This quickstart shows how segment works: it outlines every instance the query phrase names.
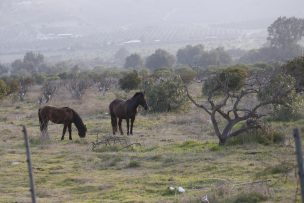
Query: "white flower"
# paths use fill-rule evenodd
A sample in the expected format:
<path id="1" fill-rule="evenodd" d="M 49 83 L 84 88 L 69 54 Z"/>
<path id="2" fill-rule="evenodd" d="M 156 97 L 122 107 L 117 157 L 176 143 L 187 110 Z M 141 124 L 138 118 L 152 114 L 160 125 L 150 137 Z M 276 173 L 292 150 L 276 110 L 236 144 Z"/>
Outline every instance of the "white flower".
<path id="1" fill-rule="evenodd" d="M 170 191 L 174 191 L 175 189 L 175 188 L 171 186 L 169 187 L 168 187 Z"/>
<path id="2" fill-rule="evenodd" d="M 183 193 L 185 192 L 185 189 L 180 186 L 179 188 L 178 186 L 178 192 Z"/>
<path id="3" fill-rule="evenodd" d="M 209 203 L 209 201 L 207 195 L 206 195 L 201 198 L 202 202 L 206 202 Z"/>

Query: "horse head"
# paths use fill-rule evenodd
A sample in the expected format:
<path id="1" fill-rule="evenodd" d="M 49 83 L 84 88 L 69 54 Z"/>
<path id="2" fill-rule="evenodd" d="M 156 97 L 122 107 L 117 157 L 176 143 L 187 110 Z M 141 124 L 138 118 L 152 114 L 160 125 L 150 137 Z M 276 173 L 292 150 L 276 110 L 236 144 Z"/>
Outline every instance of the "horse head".
<path id="1" fill-rule="evenodd" d="M 79 128 L 78 133 L 79 137 L 84 138 L 86 135 L 87 128 L 86 125 L 83 125 L 83 127 Z"/>
<path id="2" fill-rule="evenodd" d="M 140 105 L 146 110 L 148 110 L 148 106 L 147 103 L 145 99 L 145 94 L 142 92 L 138 92 L 133 96 L 136 97 L 139 104 Z"/>

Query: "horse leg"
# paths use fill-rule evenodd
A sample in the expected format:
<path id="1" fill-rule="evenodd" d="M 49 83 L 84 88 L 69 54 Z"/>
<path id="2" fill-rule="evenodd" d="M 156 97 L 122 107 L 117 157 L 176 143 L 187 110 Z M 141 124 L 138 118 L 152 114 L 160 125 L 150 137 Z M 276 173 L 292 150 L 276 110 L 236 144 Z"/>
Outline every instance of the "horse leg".
<path id="1" fill-rule="evenodd" d="M 129 135 L 129 118 L 126 119 L 127 125 L 127 135 Z"/>
<path id="2" fill-rule="evenodd" d="M 131 118 L 131 123 L 130 134 L 133 135 L 133 124 L 135 120 L 135 116 Z"/>
<path id="3" fill-rule="evenodd" d="M 66 132 L 67 126 L 68 125 L 64 124 L 62 135 L 61 140 L 64 140 L 64 136 Z"/>
<path id="4" fill-rule="evenodd" d="M 122 127 L 121 123 L 122 125 L 122 119 L 120 117 L 118 122 L 119 128 L 121 135 L 123 135 Z"/>
<path id="5" fill-rule="evenodd" d="M 117 118 L 113 115 L 111 115 L 111 121 L 113 134 L 114 136 L 117 131 Z"/>
<path id="6" fill-rule="evenodd" d="M 72 124 L 70 122 L 68 125 L 69 136 L 69 140 L 72 140 L 72 126 L 71 128 Z"/>
<path id="7" fill-rule="evenodd" d="M 41 126 L 41 132 L 43 137 L 44 137 L 48 136 L 47 132 L 48 124 L 48 120 L 43 120 Z"/>

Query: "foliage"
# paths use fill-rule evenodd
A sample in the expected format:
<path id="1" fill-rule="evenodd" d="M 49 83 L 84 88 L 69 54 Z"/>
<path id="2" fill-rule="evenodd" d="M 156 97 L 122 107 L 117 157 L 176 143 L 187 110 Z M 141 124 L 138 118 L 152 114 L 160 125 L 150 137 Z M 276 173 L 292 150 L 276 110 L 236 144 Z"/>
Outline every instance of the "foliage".
<path id="1" fill-rule="evenodd" d="M 175 57 L 166 51 L 161 49 L 157 49 L 153 54 L 147 57 L 145 65 L 146 65 L 146 67 L 153 71 L 160 68 L 171 68 L 173 65 L 175 61 Z"/>
<path id="2" fill-rule="evenodd" d="M 205 83 L 203 87 L 203 93 L 206 95 L 214 94 L 218 94 L 227 91 L 236 91 L 242 88 L 249 73 L 248 72 L 248 67 L 243 65 L 237 65 L 218 71 L 213 77 L 209 77 Z"/>
<path id="3" fill-rule="evenodd" d="M 294 80 L 291 76 L 283 74 L 274 70 L 264 70 L 252 72 L 243 83 L 241 78 L 248 74 L 240 74 L 242 71 L 235 71 L 235 69 L 227 69 L 229 74 L 224 74 L 221 79 L 221 73 L 217 74 L 204 84 L 203 92 L 208 95 L 205 102 L 199 104 L 190 96 L 188 90 L 187 93 L 188 97 L 192 103 L 206 112 L 210 117 L 215 133 L 219 139 L 219 144 L 222 145 L 226 143 L 227 139 L 234 137 L 253 129 L 260 128 L 260 124 L 258 121 L 264 116 L 269 115 L 270 111 L 265 114 L 261 112 L 262 107 L 269 107 L 277 105 L 291 106 L 296 97 L 295 86 Z M 235 127 L 246 120 L 246 124 L 240 128 Z M 250 105 L 245 104 L 250 101 Z M 224 119 L 225 124 L 221 123 Z"/>
<path id="4" fill-rule="evenodd" d="M 233 202 L 236 203 L 254 203 L 263 202 L 267 200 L 268 198 L 262 194 L 255 192 L 250 192 L 252 193 L 247 193 L 239 194 L 235 199 Z"/>
<path id="5" fill-rule="evenodd" d="M 114 58 L 115 59 L 117 63 L 122 64 L 123 64 L 126 59 L 126 58 L 129 54 L 129 51 L 124 47 L 121 48 L 115 53 Z"/>
<path id="6" fill-rule="evenodd" d="M 293 17 L 289 18 L 285 17 L 280 17 L 274 21 L 268 28 L 268 35 L 267 40 L 269 41 L 269 45 L 256 50 L 252 50 L 247 53 L 240 58 L 239 62 L 244 63 L 249 63 L 254 64 L 252 63 L 267 62 L 275 62 L 289 60 L 302 54 L 302 47 L 298 43 L 304 35 L 304 19 L 297 18 Z"/>
<path id="7" fill-rule="evenodd" d="M 270 102 L 274 104 L 278 104 L 286 106 L 290 106 L 294 103 L 293 102 L 297 96 L 295 89 L 295 80 L 292 76 L 279 73 L 280 74 L 272 75 L 269 79 L 269 80 L 257 94 L 259 101 L 266 103 Z"/>
<path id="8" fill-rule="evenodd" d="M 194 46 L 190 45 L 185 46 L 187 47 L 182 48 L 177 51 L 177 62 L 181 64 L 188 65 L 192 67 L 198 65 L 198 62 L 201 56 L 205 53 L 204 46 L 200 44 Z"/>
<path id="9" fill-rule="evenodd" d="M 209 51 L 205 51 L 203 45 L 198 45 L 194 46 L 188 45 L 187 46 L 178 50 L 177 55 L 177 59 L 178 63 L 191 66 L 191 67 L 195 67 L 197 66 L 207 68 L 210 66 L 219 65 L 228 65 L 232 63 L 232 59 L 230 55 L 221 47 L 216 48 Z"/>
<path id="10" fill-rule="evenodd" d="M 6 65 L 0 64 L 0 75 L 2 75 L 8 73 L 8 67 L 4 66 Z"/>
<path id="11" fill-rule="evenodd" d="M 296 90 L 299 92 L 303 90 L 304 88 L 304 56 L 300 57 L 298 57 L 293 59 L 293 60 L 288 61 L 283 67 L 283 71 L 284 71 L 288 74 L 295 78 L 296 82 Z"/>
<path id="12" fill-rule="evenodd" d="M 183 67 L 183 68 L 176 69 L 175 73 L 176 72 L 179 76 L 180 74 L 180 76 L 184 83 L 188 84 L 189 83 L 196 77 L 197 73 L 191 68 L 187 67 Z"/>
<path id="13" fill-rule="evenodd" d="M 0 79 L 0 99 L 2 99 L 5 95 L 6 97 L 7 91 L 8 93 L 8 88 L 5 82 L 6 81 L 4 81 Z"/>
<path id="14" fill-rule="evenodd" d="M 27 52 L 22 60 L 19 59 L 14 61 L 11 65 L 12 67 L 12 71 L 11 69 L 12 74 L 22 75 L 22 71 L 23 73 L 24 71 L 30 73 L 30 74 L 40 72 L 49 72 L 51 68 L 45 64 L 44 60 L 44 56 L 42 54 L 31 52 Z"/>
<path id="15" fill-rule="evenodd" d="M 183 82 L 180 77 L 172 73 L 168 74 L 168 70 L 164 70 L 163 74 L 160 73 L 163 71 L 158 71 L 157 74 L 145 82 L 144 87 L 146 93 L 146 97 L 150 107 L 152 111 L 157 112 L 162 112 L 174 110 L 180 108 L 184 105 L 187 100 L 185 93 Z"/>
<path id="16" fill-rule="evenodd" d="M 273 109 L 272 118 L 273 120 L 280 121 L 288 121 L 297 120 L 301 118 L 302 116 L 301 111 L 303 108 L 303 100 L 301 96 L 300 95 L 296 95 L 293 99 L 292 104 L 287 106 L 283 105 L 274 105 Z"/>
<path id="17" fill-rule="evenodd" d="M 240 58 L 239 61 L 241 63 L 251 64 L 260 63 L 266 63 L 290 60 L 297 56 L 301 55 L 301 47 L 298 45 L 293 45 L 291 46 L 283 48 L 285 49 L 274 47 L 263 47 L 259 49 L 249 51 Z"/>
<path id="18" fill-rule="evenodd" d="M 288 18 L 286 17 L 280 17 L 274 21 L 268 28 L 268 38 L 267 38 L 270 43 L 271 47 L 283 48 L 289 47 L 298 43 L 304 35 L 304 19 L 293 17 Z"/>
<path id="19" fill-rule="evenodd" d="M 126 90 L 128 90 L 137 89 L 141 81 L 139 77 L 138 72 L 134 70 L 134 71 L 128 73 L 119 80 L 119 84 L 121 88 L 121 89 Z"/>
<path id="20" fill-rule="evenodd" d="M 228 65 L 232 63 L 232 60 L 230 55 L 221 47 L 220 47 L 207 52 L 205 52 L 200 58 L 198 64 L 200 66 L 207 68 L 210 66 L 214 65 L 218 66 L 223 65 Z"/>
<path id="21" fill-rule="evenodd" d="M 136 54 L 132 54 L 126 58 L 124 66 L 126 68 L 134 68 L 138 69 L 142 67 L 143 67 L 143 61 L 140 55 L 135 53 Z"/>
<path id="22" fill-rule="evenodd" d="M 274 144 L 282 144 L 285 140 L 285 136 L 283 132 L 281 132 L 272 126 L 268 123 L 262 123 L 259 128 L 250 130 L 230 139 L 227 141 L 227 145 L 240 145 L 244 144 L 257 143 L 265 145 Z M 247 124 L 242 124 L 245 125 Z"/>

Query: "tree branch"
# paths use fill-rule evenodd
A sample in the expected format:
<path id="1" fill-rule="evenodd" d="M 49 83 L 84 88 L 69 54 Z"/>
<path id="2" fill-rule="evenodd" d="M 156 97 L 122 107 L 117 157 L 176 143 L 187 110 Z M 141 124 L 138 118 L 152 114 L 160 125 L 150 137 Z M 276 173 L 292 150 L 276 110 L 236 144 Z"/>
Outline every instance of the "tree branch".
<path id="1" fill-rule="evenodd" d="M 206 108 L 208 107 L 203 106 L 205 105 L 199 104 L 190 96 L 190 95 L 187 87 L 185 86 L 184 86 L 188 97 L 191 102 L 196 106 L 200 108 L 201 108 L 210 115 L 211 115 L 211 112 Z"/>

